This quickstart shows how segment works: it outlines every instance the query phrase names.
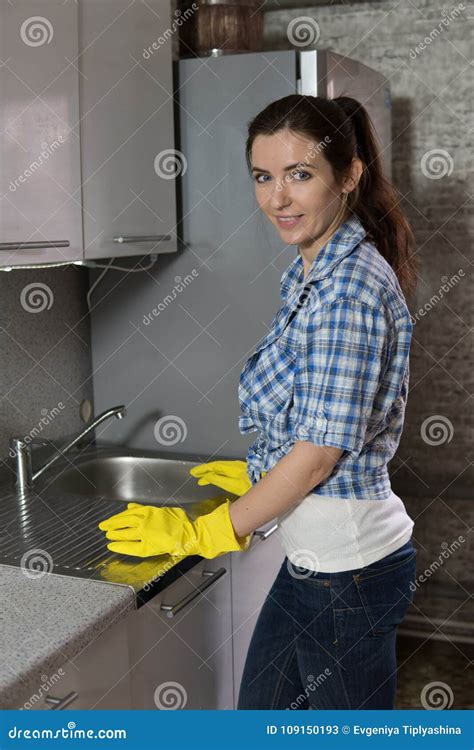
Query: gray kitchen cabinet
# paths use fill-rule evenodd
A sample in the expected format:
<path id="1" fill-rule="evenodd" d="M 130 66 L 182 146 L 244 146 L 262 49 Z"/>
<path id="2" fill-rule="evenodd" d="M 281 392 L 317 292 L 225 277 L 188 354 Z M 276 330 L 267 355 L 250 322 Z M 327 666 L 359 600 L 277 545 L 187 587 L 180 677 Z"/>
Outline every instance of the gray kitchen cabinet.
<path id="1" fill-rule="evenodd" d="M 60 0 L 17 0 L 0 4 L 0 168 L 0 267 L 82 259 L 83 253 L 80 182 L 80 154 L 77 57 L 78 53 L 78 9 L 76 3 L 65 3 Z"/>
<path id="2" fill-rule="evenodd" d="M 145 3 L 131 3 L 127 0 L 80 0 L 80 34 L 82 54 L 80 59 L 81 149 L 83 192 L 85 259 L 175 252 L 177 248 L 176 237 L 176 203 L 174 170 L 169 168 L 174 164 L 173 96 L 171 40 L 159 43 L 160 35 L 170 27 L 170 0 L 150 0 Z"/>
<path id="3" fill-rule="evenodd" d="M 233 642 L 233 671 L 235 703 L 234 707 L 237 708 L 238 696 L 246 657 L 251 638 L 260 610 L 283 561 L 285 554 L 278 536 L 278 525 L 276 520 L 262 526 L 255 534 L 250 547 L 245 553 L 232 553 L 231 563 L 232 567 L 232 620 Z"/>
<path id="4" fill-rule="evenodd" d="M 172 43 L 160 36 L 170 25 L 170 0 L 151 0 L 145 4 L 124 0 L 78 0 L 75 4 L 57 0 L 17 0 L 0 4 L 0 177 L 0 267 L 173 252 L 177 251 L 175 178 L 181 163 L 175 161 L 173 112 Z"/>
<path id="5" fill-rule="evenodd" d="M 131 686 L 129 674 L 129 664 L 128 639 L 130 620 L 134 613 L 130 613 L 105 630 L 100 636 L 91 641 L 77 656 L 63 664 L 61 668 L 48 675 L 44 688 L 37 687 L 24 697 L 17 707 L 31 708 L 35 710 L 118 709 L 129 709 L 131 705 Z"/>
<path id="6" fill-rule="evenodd" d="M 132 700 L 132 708 L 161 710 L 178 709 L 232 709 L 234 705 L 232 671 L 231 587 L 230 574 L 230 555 L 223 555 L 215 559 L 202 561 L 131 615 L 129 632 L 130 673 Z"/>

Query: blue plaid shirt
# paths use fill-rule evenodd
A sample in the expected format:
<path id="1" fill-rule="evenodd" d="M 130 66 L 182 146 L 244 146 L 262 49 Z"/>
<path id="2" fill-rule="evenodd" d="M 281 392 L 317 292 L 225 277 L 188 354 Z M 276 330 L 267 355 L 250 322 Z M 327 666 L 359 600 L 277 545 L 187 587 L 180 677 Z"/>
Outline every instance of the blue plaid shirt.
<path id="1" fill-rule="evenodd" d="M 409 354 L 413 325 L 405 299 L 393 269 L 368 239 L 359 218 L 353 216 L 340 227 L 316 256 L 305 279 L 300 252 L 281 276 L 280 289 L 282 303 L 274 318 L 269 332 L 258 344 L 242 370 L 239 382 L 239 400 L 243 416 L 238 417 L 241 434 L 258 430 L 259 434 L 247 451 L 248 478 L 255 484 L 263 471 L 269 471 L 292 447 L 296 440 L 309 441 L 317 445 L 338 447 L 344 450 L 329 477 L 310 491 L 318 495 L 360 500 L 389 498 L 391 489 L 387 465 L 394 455 L 401 438 L 409 379 Z"/>

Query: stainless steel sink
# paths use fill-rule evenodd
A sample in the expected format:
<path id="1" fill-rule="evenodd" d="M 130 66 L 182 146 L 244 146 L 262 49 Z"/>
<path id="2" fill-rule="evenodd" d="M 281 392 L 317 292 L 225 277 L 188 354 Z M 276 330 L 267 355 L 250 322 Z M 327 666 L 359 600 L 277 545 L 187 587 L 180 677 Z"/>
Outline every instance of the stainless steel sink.
<path id="1" fill-rule="evenodd" d="M 197 480 L 189 474 L 189 469 L 200 462 L 168 458 L 142 452 L 123 454 L 110 452 L 106 454 L 83 454 L 72 463 L 68 463 L 49 475 L 45 475 L 36 485 L 37 492 L 49 491 L 94 496 L 125 502 L 143 502 L 162 505 L 192 504 L 207 498 L 215 492 L 215 487 L 210 486 L 202 487 L 197 484 Z"/>

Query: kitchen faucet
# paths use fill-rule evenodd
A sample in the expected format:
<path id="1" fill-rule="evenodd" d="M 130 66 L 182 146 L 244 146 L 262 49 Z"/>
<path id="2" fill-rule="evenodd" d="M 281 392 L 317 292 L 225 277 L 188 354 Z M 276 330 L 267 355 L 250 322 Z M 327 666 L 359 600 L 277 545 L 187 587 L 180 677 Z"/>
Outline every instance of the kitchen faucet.
<path id="1" fill-rule="evenodd" d="M 101 423 L 113 416 L 120 419 L 126 416 L 126 408 L 123 404 L 109 409 L 105 411 L 96 417 L 89 426 L 88 426 L 62 448 L 58 449 L 46 463 L 39 469 L 33 473 L 32 468 L 31 445 L 22 438 L 14 437 L 10 439 L 10 447 L 15 452 L 16 465 L 16 486 L 19 493 L 23 494 L 32 487 L 35 480 L 54 464 L 57 460 L 63 456 L 87 434 Z"/>

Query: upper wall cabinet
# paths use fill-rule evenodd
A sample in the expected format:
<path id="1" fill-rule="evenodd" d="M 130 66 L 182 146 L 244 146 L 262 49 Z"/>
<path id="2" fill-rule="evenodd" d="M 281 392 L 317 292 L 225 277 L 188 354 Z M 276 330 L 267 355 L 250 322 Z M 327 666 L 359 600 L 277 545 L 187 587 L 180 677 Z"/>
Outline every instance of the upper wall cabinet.
<path id="1" fill-rule="evenodd" d="M 83 255 L 80 172 L 80 155 L 77 58 L 78 54 L 78 9 L 75 3 L 52 0 L 16 0 L 10 3 L 0 2 L 0 266 L 81 259 Z"/>
<path id="2" fill-rule="evenodd" d="M 73 3 L 62 0 L 18 0 L 0 3 L 0 267 L 176 251 L 176 204 L 175 171 L 169 165 L 175 163 L 171 40 L 160 37 L 170 26 L 169 0 L 79 0 Z"/>
<path id="3" fill-rule="evenodd" d="M 85 258 L 92 258 L 176 251 L 176 206 L 174 170 L 168 168 L 174 161 L 173 97 L 171 39 L 165 41 L 160 37 L 170 26 L 169 0 L 150 0 L 146 2 L 125 0 L 81 0 L 79 7 L 80 44 L 82 52 L 80 61 L 81 151 L 82 164 Z"/>

